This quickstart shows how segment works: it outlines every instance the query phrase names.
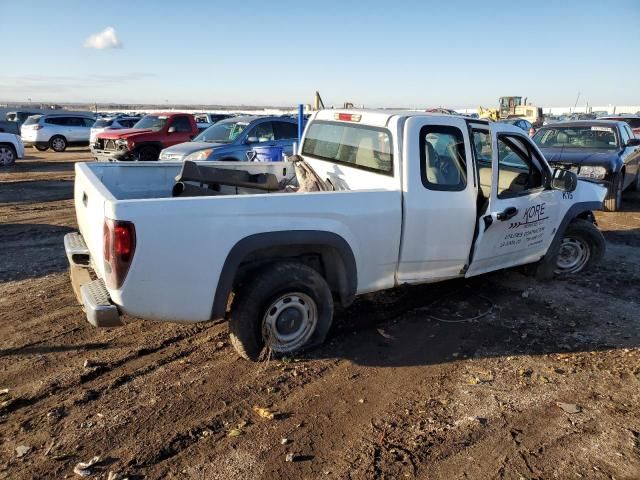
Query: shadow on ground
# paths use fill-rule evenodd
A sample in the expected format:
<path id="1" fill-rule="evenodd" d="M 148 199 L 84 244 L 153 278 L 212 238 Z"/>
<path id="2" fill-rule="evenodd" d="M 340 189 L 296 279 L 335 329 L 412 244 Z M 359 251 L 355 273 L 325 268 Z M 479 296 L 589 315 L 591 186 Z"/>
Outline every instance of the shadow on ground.
<path id="1" fill-rule="evenodd" d="M 63 244 L 63 236 L 74 229 L 68 227 L 45 224 L 1 224 L 0 229 L 0 274 L 0 282 L 39 277 L 47 274 L 65 271 L 68 266 Z"/>
<path id="2" fill-rule="evenodd" d="M 0 183 L 0 203 L 36 203 L 40 202 L 66 200 L 73 198 L 73 181 L 59 180 L 53 181 L 29 181 L 7 182 Z"/>

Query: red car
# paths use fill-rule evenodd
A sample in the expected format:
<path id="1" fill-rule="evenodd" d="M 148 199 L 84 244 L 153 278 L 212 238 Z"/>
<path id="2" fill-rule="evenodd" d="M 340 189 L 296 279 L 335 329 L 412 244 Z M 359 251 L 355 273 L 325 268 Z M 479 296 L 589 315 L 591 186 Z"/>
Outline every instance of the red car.
<path id="1" fill-rule="evenodd" d="M 177 113 L 171 112 L 146 115 L 130 129 L 125 129 L 103 132 L 98 134 L 95 142 L 91 146 L 91 150 L 95 159 L 99 161 L 133 160 L 138 161 L 154 161 L 158 159 L 161 150 L 176 144 L 187 142 L 194 138 L 199 132 L 198 128 L 193 115 L 185 113 Z"/>
<path id="2" fill-rule="evenodd" d="M 599 120 L 610 120 L 623 121 L 627 123 L 630 127 L 637 138 L 640 138 L 640 115 L 626 114 L 622 114 L 624 115 L 608 116 L 599 118 Z"/>

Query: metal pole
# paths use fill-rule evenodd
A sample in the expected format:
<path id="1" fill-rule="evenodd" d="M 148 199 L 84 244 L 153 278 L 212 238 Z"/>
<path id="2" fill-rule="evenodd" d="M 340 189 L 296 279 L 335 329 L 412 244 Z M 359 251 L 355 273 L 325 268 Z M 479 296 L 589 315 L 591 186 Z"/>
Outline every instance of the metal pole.
<path id="1" fill-rule="evenodd" d="M 298 146 L 300 146 L 301 142 L 301 138 L 303 133 L 304 117 L 304 105 L 299 103 L 298 108 Z M 298 152 L 294 152 L 295 155 Z"/>

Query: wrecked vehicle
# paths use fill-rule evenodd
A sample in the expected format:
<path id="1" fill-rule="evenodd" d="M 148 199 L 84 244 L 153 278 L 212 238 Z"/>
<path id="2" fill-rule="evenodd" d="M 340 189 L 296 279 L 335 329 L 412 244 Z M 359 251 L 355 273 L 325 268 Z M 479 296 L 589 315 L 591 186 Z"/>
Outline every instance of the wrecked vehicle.
<path id="1" fill-rule="evenodd" d="M 312 115 L 298 151 L 319 181 L 332 191 L 291 192 L 282 186 L 294 180 L 293 163 L 210 162 L 192 163 L 164 163 L 158 164 L 76 163 L 75 204 L 80 231 L 64 237 L 73 286 L 93 326 L 119 326 L 122 313 L 158 321 L 198 322 L 228 317 L 232 343 L 241 356 L 255 361 L 265 352 L 287 355 L 323 341 L 333 321 L 334 301 L 347 306 L 359 295 L 401 285 L 442 281 L 527 264 L 541 277 L 580 272 L 601 260 L 605 241 L 594 223 L 593 210 L 601 208 L 607 189 L 587 181 L 579 181 L 573 172 L 551 169 L 534 143 L 518 127 L 476 119 L 424 113 L 353 110 L 323 110 Z"/>

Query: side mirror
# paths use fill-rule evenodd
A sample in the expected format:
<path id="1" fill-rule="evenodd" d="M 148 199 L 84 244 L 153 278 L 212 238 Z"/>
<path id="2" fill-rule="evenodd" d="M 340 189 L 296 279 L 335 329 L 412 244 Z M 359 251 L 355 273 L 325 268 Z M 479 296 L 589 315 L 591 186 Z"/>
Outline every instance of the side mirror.
<path id="1" fill-rule="evenodd" d="M 640 146 L 640 138 L 631 138 L 627 141 L 626 145 L 627 147 Z"/>
<path id="2" fill-rule="evenodd" d="M 176 132 L 176 128 L 174 126 L 170 126 L 172 127 L 169 127 L 167 132 L 170 133 L 168 134 L 174 133 Z"/>
<path id="3" fill-rule="evenodd" d="M 553 189 L 565 192 L 572 192 L 576 190 L 578 179 L 577 174 L 568 170 L 560 169 L 555 169 L 553 173 L 553 177 L 551 182 L 551 186 Z"/>
<path id="4" fill-rule="evenodd" d="M 246 142 L 246 143 L 250 144 L 255 143 L 259 143 L 259 141 L 258 137 L 257 137 L 251 136 L 253 137 L 247 137 Z"/>

